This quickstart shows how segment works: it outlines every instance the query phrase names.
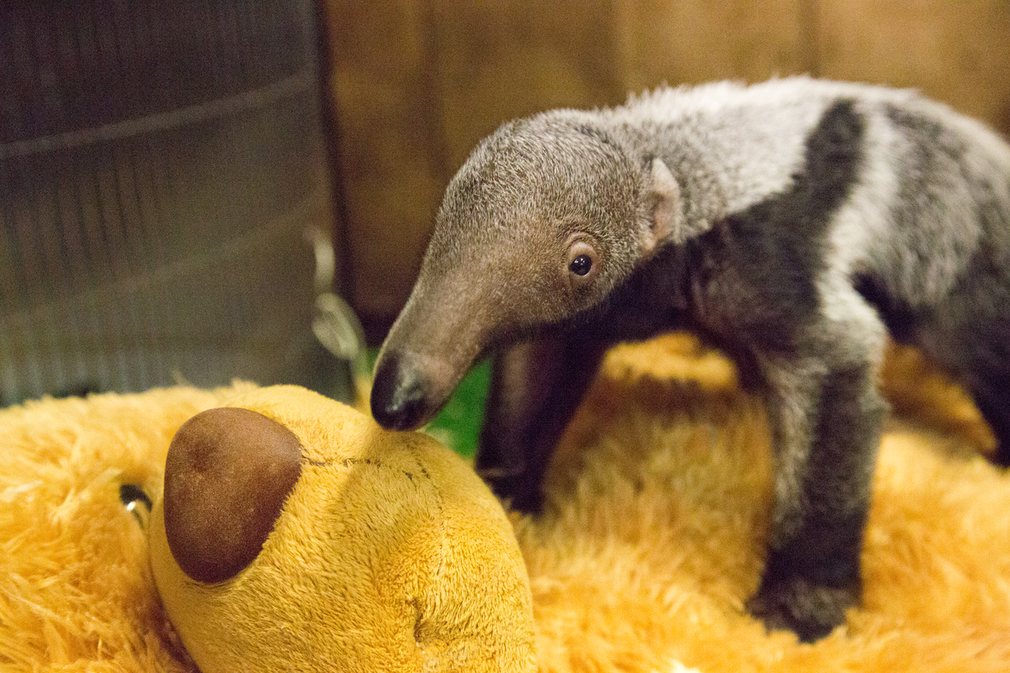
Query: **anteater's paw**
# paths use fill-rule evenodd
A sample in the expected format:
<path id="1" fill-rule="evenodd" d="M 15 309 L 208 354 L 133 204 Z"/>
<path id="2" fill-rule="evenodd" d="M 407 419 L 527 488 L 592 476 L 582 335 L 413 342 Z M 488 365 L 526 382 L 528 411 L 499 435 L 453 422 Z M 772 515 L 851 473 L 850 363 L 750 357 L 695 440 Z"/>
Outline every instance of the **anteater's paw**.
<path id="1" fill-rule="evenodd" d="M 845 610 L 859 601 L 859 586 L 839 587 L 817 585 L 803 578 L 790 578 L 764 582 L 756 595 L 748 601 L 747 608 L 752 615 L 762 620 L 769 630 L 791 629 L 803 642 L 813 642 L 827 635 L 837 626 L 845 622 Z"/>

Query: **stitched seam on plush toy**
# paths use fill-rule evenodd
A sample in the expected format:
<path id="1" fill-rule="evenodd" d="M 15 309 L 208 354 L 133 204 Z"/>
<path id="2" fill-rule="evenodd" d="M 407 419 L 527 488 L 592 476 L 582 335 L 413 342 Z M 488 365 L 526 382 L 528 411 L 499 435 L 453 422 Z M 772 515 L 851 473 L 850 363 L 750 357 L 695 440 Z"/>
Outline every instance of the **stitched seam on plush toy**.
<path id="1" fill-rule="evenodd" d="M 400 469 L 386 464 L 377 459 L 366 458 L 364 459 L 350 458 L 337 461 L 321 461 L 307 458 L 303 458 L 302 463 L 315 467 L 343 467 L 348 468 L 355 466 L 363 465 L 386 469 L 401 473 L 413 482 L 416 475 L 412 472 Z M 430 475 L 423 471 L 423 475 L 431 481 Z"/>
<path id="2" fill-rule="evenodd" d="M 314 467 L 341 467 L 348 468 L 361 465 L 385 469 L 400 473 L 407 477 L 410 481 L 414 481 L 415 473 L 385 464 L 381 460 L 372 458 L 348 458 L 335 461 L 322 461 L 303 457 L 302 463 Z M 439 512 L 439 529 L 444 549 L 447 539 L 444 521 L 444 507 L 442 494 L 430 474 L 417 455 L 416 445 L 408 444 L 412 458 L 417 465 L 420 473 L 430 485 L 435 496 Z M 421 612 L 419 599 L 415 595 L 408 602 L 414 609 L 416 616 L 415 624 L 413 630 L 415 642 L 420 645 L 419 633 L 423 616 Z M 443 571 L 444 555 L 441 555 L 435 571 L 435 577 L 440 577 Z"/>
<path id="3" fill-rule="evenodd" d="M 420 474 L 429 484 L 436 499 L 438 511 L 439 532 L 443 549 L 448 546 L 448 537 L 445 525 L 445 511 L 443 494 L 417 454 L 417 446 L 409 442 L 407 446 Z M 385 464 L 381 460 L 372 458 L 348 458 L 335 461 L 322 461 L 303 457 L 302 463 L 315 467 L 343 467 L 348 468 L 362 465 L 390 470 L 401 473 L 413 482 L 415 473 Z M 423 617 L 419 607 L 420 603 L 417 597 L 413 597 L 409 602 L 414 607 L 417 617 L 414 628 L 415 643 L 421 644 L 418 635 Z M 445 554 L 441 554 L 433 576 L 440 579 L 444 573 Z"/>
<path id="4" fill-rule="evenodd" d="M 418 455 L 418 446 L 412 442 L 408 442 L 407 447 L 420 472 L 430 484 L 437 503 L 438 513 L 439 532 L 441 537 L 441 546 L 444 551 L 448 546 L 448 537 L 445 522 L 445 511 L 443 494 L 437 483 L 431 478 L 430 474 Z M 444 575 L 445 553 L 441 553 L 433 576 L 439 582 Z M 418 611 L 418 620 L 415 624 L 415 640 L 420 646 L 420 641 L 417 636 L 422 618 L 420 611 Z M 414 601 L 418 601 L 415 596 Z"/>

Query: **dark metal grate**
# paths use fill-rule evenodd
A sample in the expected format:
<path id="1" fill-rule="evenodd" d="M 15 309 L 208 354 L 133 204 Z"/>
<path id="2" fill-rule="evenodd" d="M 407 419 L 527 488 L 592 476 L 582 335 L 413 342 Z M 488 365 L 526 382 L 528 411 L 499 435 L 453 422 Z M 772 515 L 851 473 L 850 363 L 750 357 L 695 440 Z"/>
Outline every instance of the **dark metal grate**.
<path id="1" fill-rule="evenodd" d="M 322 136 L 312 5 L 308 2 L 53 2 L 7 2 L 0 6 L 0 178 L 0 395 L 7 403 L 42 394 L 83 390 L 135 390 L 182 380 L 202 385 L 220 384 L 239 376 L 267 383 L 283 381 L 322 387 L 347 385 L 311 332 L 318 281 L 314 276 L 313 232 L 332 232 L 332 215 Z"/>

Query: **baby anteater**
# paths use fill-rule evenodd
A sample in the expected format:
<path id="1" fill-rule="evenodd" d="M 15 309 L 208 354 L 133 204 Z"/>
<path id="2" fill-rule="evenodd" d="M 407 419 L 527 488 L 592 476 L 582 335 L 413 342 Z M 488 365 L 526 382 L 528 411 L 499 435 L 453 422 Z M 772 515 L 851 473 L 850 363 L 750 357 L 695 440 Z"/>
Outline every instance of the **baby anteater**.
<path id="1" fill-rule="evenodd" d="M 379 357 L 371 401 L 374 416 L 386 428 L 415 428 L 433 416 L 477 357 L 495 354 L 493 388 L 477 464 L 499 494 L 521 509 L 536 510 L 550 453 L 610 345 L 681 327 L 697 330 L 732 355 L 767 401 L 776 448 L 775 502 L 766 570 L 749 610 L 774 628 L 788 627 L 807 641 L 828 634 L 860 596 L 860 544 L 867 515 L 872 470 L 885 408 L 874 385 L 886 335 L 916 344 L 963 381 L 999 439 L 998 461 L 1010 461 L 1010 146 L 982 125 L 908 91 L 791 77 L 749 87 L 725 83 L 659 90 L 612 109 L 550 111 L 504 125 L 479 145 L 448 186 L 417 282 Z"/>

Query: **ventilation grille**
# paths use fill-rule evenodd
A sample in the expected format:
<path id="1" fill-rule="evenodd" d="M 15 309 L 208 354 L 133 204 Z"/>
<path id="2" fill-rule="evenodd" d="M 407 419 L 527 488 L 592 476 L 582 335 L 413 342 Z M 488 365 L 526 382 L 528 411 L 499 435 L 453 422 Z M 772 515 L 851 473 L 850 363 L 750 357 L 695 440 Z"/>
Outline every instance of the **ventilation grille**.
<path id="1" fill-rule="evenodd" d="M 43 394 L 99 390 L 135 390 L 182 381 L 200 385 L 223 384 L 237 377 L 259 381 L 303 383 L 343 397 L 346 377 L 312 335 L 313 305 L 319 289 L 313 250 L 320 232 L 331 233 L 332 215 L 321 125 L 312 6 L 307 2 L 236 2 L 47 2 L 5 3 L 0 9 L 0 149 L 0 397 L 8 403 Z"/>

